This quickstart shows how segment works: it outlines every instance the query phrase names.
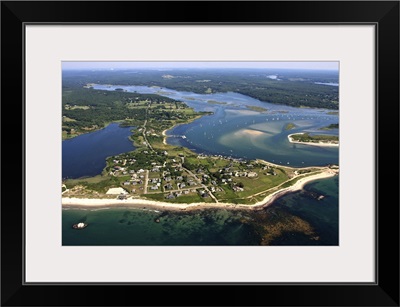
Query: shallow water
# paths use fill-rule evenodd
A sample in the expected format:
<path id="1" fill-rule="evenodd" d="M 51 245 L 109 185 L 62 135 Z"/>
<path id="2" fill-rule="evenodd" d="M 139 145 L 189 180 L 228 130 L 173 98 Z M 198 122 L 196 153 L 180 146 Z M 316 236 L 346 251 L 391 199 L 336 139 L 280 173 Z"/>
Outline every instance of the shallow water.
<path id="1" fill-rule="evenodd" d="M 328 114 L 330 110 L 306 108 L 296 108 L 268 103 L 237 93 L 198 94 L 187 92 L 180 92 L 164 88 L 137 86 L 117 86 L 129 92 L 150 93 L 161 93 L 165 96 L 183 101 L 188 105 L 198 111 L 206 111 L 213 112 L 213 115 L 204 116 L 191 123 L 177 126 L 167 132 L 169 144 L 187 147 L 198 153 L 222 155 L 250 159 L 262 159 L 283 165 L 289 165 L 298 167 L 333 164 L 338 164 L 338 147 L 321 147 L 290 143 L 287 138 L 289 134 L 299 132 L 308 132 L 316 134 L 329 134 L 338 135 L 338 129 L 326 130 L 319 129 L 339 122 L 338 115 Z M 116 86 L 94 85 L 94 89 L 115 90 Z M 290 123 L 295 124 L 295 129 L 285 130 L 286 125 Z M 255 112 L 252 107 L 262 108 Z"/>
<path id="2" fill-rule="evenodd" d="M 272 205 L 260 211 L 235 211 L 223 209 L 211 209 L 189 212 L 163 212 L 146 209 L 121 208 L 115 209 L 97 209 L 89 210 L 73 209 L 63 210 L 62 219 L 62 235 L 63 245 L 338 245 L 338 177 L 313 182 L 305 186 L 304 191 L 288 194 L 280 198 Z M 85 222 L 90 225 L 82 230 L 73 230 L 72 225 L 79 222 Z M 322 200 L 317 200 L 315 196 L 325 195 Z M 154 221 L 159 218 L 159 223 Z"/>

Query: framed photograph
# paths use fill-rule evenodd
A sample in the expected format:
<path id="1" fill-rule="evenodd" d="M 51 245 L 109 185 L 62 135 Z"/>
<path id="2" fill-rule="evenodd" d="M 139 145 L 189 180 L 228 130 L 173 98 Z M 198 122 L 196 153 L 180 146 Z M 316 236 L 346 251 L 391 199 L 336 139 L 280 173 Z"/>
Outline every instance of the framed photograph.
<path id="1" fill-rule="evenodd" d="M 5 306 L 235 305 L 268 306 L 399 306 L 399 200 L 398 196 L 399 120 L 399 1 L 367 1 L 347 2 L 309 1 L 211 2 L 19 2 L 5 1 L 1 3 L 2 45 L 2 109 L 1 304 Z M 179 295 L 183 291 L 194 299 L 188 303 Z M 149 297 L 143 289 L 161 294 Z M 232 291 L 243 291 L 246 295 L 232 295 Z"/>

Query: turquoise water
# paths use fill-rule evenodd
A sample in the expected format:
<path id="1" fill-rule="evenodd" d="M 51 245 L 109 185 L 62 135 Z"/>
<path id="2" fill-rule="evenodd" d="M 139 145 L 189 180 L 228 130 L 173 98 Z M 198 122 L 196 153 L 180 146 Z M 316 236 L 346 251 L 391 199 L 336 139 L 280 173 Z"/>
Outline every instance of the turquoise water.
<path id="1" fill-rule="evenodd" d="M 63 209 L 62 220 L 62 245 L 338 245 L 339 240 L 338 221 L 338 177 L 311 182 L 301 191 L 285 195 L 277 200 L 270 206 L 259 211 L 232 211 L 212 209 L 192 212 L 173 212 L 126 208 L 81 210 L 83 209 Z M 339 153 L 338 148 L 322 147 L 292 144 L 287 141 L 288 134 L 298 132 L 322 133 L 319 129 L 338 122 L 338 115 L 328 114 L 330 110 L 318 109 L 302 109 L 270 104 L 236 93 L 224 93 L 205 95 L 142 86 L 119 87 L 131 92 L 150 93 L 159 93 L 165 96 L 184 101 L 198 111 L 209 111 L 214 113 L 187 124 L 178 126 L 168 131 L 168 143 L 187 147 L 199 153 L 214 154 L 252 159 L 259 158 L 283 165 L 298 166 L 324 165 L 338 162 Z M 125 129 L 121 135 L 106 138 L 102 140 L 103 145 L 109 141 L 126 143 L 129 128 L 118 128 Z M 88 176 L 87 169 L 93 170 L 94 174 L 100 173 L 103 166 L 96 169 L 87 164 L 77 168 L 81 173 L 69 176 Z M 63 176 L 68 173 L 64 169 L 64 163 L 71 163 L 75 149 L 65 151 L 63 142 Z M 102 148 L 92 151 L 90 155 L 83 153 L 79 157 L 105 160 L 97 155 L 103 152 Z M 72 225 L 79 222 L 85 222 L 90 225 L 82 230 L 73 230 Z M 95 89 L 114 90 L 114 86 L 94 85 Z M 249 109 L 249 105 L 268 109 L 262 112 Z M 291 130 L 284 130 L 287 123 L 293 123 L 296 127 Z M 338 136 L 338 129 L 322 131 Z M 130 147 L 119 152 L 134 150 L 129 142 Z M 209 103 L 210 100 L 218 102 L 222 104 Z M 321 194 L 325 198 L 317 200 Z"/>

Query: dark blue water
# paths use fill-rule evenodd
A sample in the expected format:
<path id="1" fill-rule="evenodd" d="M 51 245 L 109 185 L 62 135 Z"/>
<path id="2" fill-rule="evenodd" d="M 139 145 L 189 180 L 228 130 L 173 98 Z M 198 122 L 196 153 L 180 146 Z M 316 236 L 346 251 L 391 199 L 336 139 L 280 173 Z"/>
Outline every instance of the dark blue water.
<path id="1" fill-rule="evenodd" d="M 76 178 L 99 175 L 106 165 L 106 158 L 110 156 L 134 150 L 135 148 L 132 143 L 128 138 L 131 134 L 132 127 L 121 127 L 116 123 L 112 123 L 103 129 L 93 132 L 81 135 L 71 139 L 62 141 L 62 174 L 63 178 Z"/>

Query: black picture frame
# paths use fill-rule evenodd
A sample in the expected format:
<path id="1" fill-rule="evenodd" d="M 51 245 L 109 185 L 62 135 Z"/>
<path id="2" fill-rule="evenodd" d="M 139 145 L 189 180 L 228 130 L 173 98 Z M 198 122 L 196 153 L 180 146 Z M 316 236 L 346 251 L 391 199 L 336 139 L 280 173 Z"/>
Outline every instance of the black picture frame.
<path id="1" fill-rule="evenodd" d="M 399 1 L 393 1 L 303 1 L 209 2 L 101 1 L 97 2 L 67 1 L 42 1 L 2 1 L 1 6 L 1 145 L 1 279 L 1 306 L 110 306 L 133 305 L 158 306 L 202 306 L 221 305 L 234 306 L 399 306 L 399 184 L 398 180 L 399 160 Z M 24 190 L 26 183 L 24 179 L 24 147 L 25 141 L 24 122 L 24 27 L 27 23 L 59 24 L 144 23 L 187 24 L 191 23 L 238 24 L 371 24 L 376 26 L 376 194 L 376 282 L 372 284 L 339 283 L 335 284 L 265 284 L 261 283 L 247 284 L 190 283 L 184 284 L 106 284 L 25 284 L 23 275 L 24 269 Z M 147 290 L 153 291 L 154 295 L 149 296 Z M 189 297 L 191 301 L 185 301 L 184 297 Z"/>

